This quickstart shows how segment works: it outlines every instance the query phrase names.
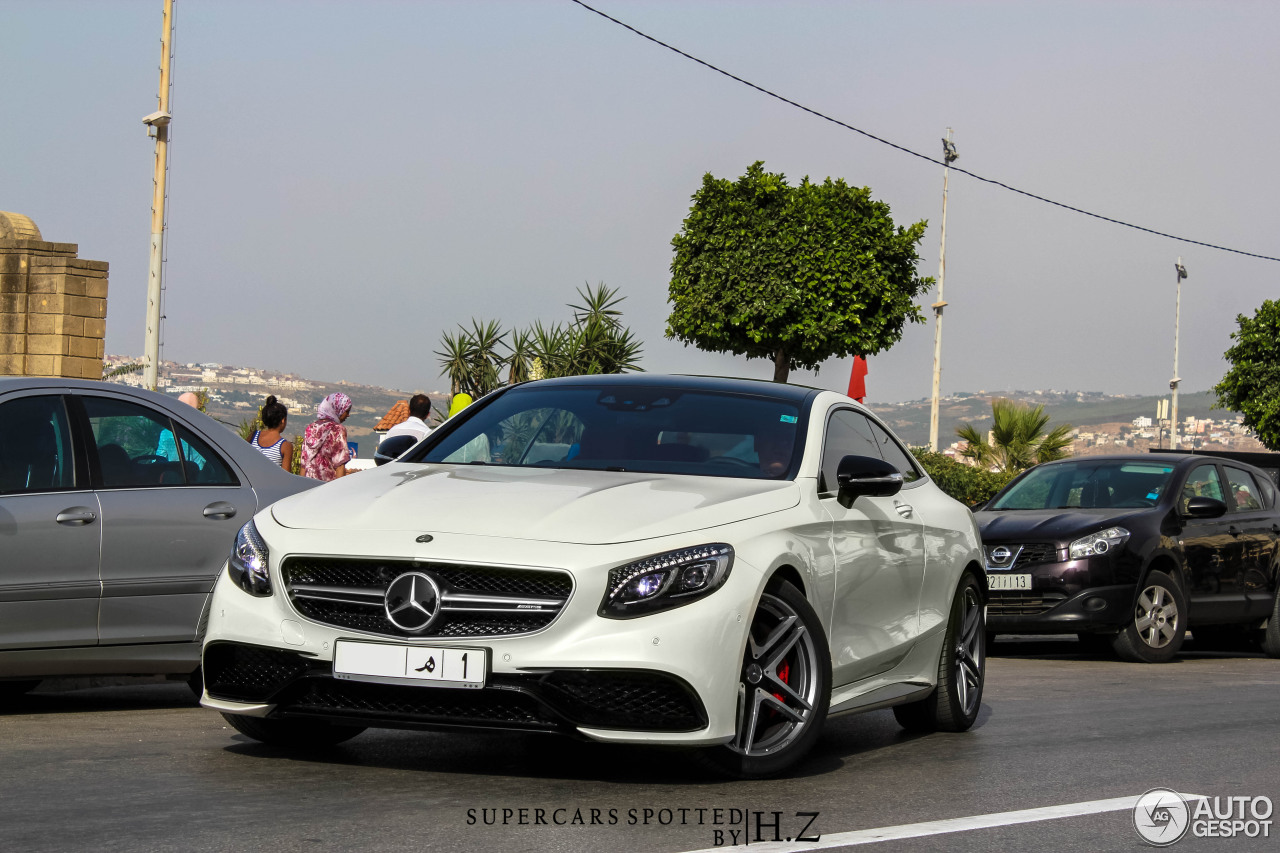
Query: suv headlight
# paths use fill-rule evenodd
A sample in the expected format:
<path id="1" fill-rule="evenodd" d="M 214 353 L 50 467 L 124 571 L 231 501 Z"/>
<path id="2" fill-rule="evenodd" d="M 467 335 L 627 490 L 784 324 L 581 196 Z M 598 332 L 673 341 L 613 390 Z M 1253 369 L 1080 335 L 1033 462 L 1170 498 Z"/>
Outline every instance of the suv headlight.
<path id="1" fill-rule="evenodd" d="M 254 596 L 263 597 L 273 595 L 268 567 L 269 552 L 266 545 L 259 534 L 253 521 L 251 520 L 240 528 L 236 536 L 229 559 L 228 571 L 231 578 L 239 588 Z"/>
<path id="2" fill-rule="evenodd" d="M 1123 545 L 1131 535 L 1127 529 L 1119 527 L 1113 527 L 1072 541 L 1069 546 L 1069 554 L 1071 559 L 1078 559 L 1107 553 Z"/>
<path id="3" fill-rule="evenodd" d="M 628 618 L 683 605 L 712 592 L 722 586 L 732 569 L 733 549 L 728 544 L 716 543 L 659 554 L 611 570 L 606 595 L 599 610 L 599 615 L 611 618 Z"/>

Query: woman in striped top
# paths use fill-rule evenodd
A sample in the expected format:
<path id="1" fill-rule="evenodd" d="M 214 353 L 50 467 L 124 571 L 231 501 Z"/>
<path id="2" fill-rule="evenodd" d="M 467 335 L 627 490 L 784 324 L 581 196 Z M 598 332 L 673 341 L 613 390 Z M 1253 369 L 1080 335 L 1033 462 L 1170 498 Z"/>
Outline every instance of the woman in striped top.
<path id="1" fill-rule="evenodd" d="M 287 408 L 273 395 L 268 397 L 259 415 L 263 428 L 254 432 L 249 443 L 261 451 L 267 458 L 287 471 L 291 471 L 294 451 L 293 443 L 283 438 L 283 432 L 287 424 Z"/>

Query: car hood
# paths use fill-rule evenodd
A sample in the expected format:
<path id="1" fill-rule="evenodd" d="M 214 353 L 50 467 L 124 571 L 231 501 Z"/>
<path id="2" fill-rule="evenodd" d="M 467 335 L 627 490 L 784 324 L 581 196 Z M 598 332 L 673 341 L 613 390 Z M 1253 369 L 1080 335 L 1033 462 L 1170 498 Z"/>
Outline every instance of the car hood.
<path id="1" fill-rule="evenodd" d="M 974 514 L 984 542 L 1043 541 L 1058 541 L 1065 542 L 1113 525 L 1124 526 L 1126 522 L 1156 510 L 1147 510 L 1143 512 L 1090 509 L 1071 510 L 1052 509 L 1048 510 L 1025 510 L 981 511 Z"/>
<path id="2" fill-rule="evenodd" d="M 791 508 L 799 502 L 799 489 L 794 482 L 584 470 L 394 463 L 372 470 L 360 472 L 276 503 L 271 510 L 276 522 L 288 528 L 336 530 L 387 530 L 461 534 L 583 544 L 609 544 L 659 537 L 718 526 Z"/>

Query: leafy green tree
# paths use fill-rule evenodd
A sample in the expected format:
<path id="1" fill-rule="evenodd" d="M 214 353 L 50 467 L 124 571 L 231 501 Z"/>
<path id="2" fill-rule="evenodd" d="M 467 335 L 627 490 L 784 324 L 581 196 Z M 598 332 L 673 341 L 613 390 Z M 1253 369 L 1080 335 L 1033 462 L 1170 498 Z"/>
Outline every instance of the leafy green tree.
<path id="1" fill-rule="evenodd" d="M 895 226 L 886 203 L 872 200 L 869 188 L 850 187 L 842 179 L 813 183 L 806 177 L 796 188 L 788 185 L 784 175 L 764 172 L 763 162 L 756 162 L 736 182 L 706 174 L 680 231 L 674 236 L 669 299 L 673 306 L 665 334 L 704 350 L 772 360 L 775 381 L 785 381 L 793 368 L 817 369 L 826 358 L 878 354 L 899 341 L 906 322 L 925 322 L 916 300 L 934 281 L 917 275 L 918 247 L 927 225 L 923 220 L 905 228 Z"/>
<path id="2" fill-rule="evenodd" d="M 1267 299 L 1251 318 L 1237 315 L 1238 330 L 1230 335 L 1236 343 L 1223 354 L 1232 367 L 1214 388 L 1217 397 L 1215 406 L 1243 413 L 1243 423 L 1271 450 L 1280 450 L 1280 302 Z"/>
<path id="3" fill-rule="evenodd" d="M 1068 424 L 1059 425 L 1046 432 L 1050 419 L 1041 405 L 1033 407 L 1004 398 L 992 400 L 993 421 L 989 441 L 987 434 L 978 431 L 972 424 L 966 423 L 957 428 L 956 434 L 969 445 L 961 453 L 981 467 L 1002 472 L 1018 472 L 1034 465 L 1068 456 L 1072 426 Z"/>

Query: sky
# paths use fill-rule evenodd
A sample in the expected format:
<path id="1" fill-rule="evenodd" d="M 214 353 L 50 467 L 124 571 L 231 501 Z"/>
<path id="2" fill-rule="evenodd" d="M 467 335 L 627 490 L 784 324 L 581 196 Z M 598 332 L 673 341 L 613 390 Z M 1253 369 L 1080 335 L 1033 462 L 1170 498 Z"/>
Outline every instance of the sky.
<path id="1" fill-rule="evenodd" d="M 442 334 L 478 317 L 513 327 L 566 319 L 579 288 L 602 282 L 621 291 L 624 320 L 643 342 L 645 370 L 772 378 L 769 362 L 701 352 L 664 337 L 672 243 L 704 174 L 735 179 L 757 160 L 792 180 L 842 178 L 887 203 L 899 225 L 927 219 L 918 273 L 938 276 L 943 169 L 738 84 L 565 0 L 390 2 L 176 0 L 163 358 L 183 362 L 220 362 L 410 390 L 445 390 L 436 354 Z M 706 62 L 895 144 L 939 159 L 946 128 L 953 128 L 958 167 L 1073 207 L 1202 242 L 1277 257 L 1280 117 L 1272 91 L 1280 73 L 1280 5 L 1272 2 L 966 2 L 772 2 L 596 0 L 591 5 Z M 1179 369 L 1183 391 L 1207 390 L 1222 377 L 1237 317 L 1276 297 L 1280 264 L 1151 235 L 1052 206 L 951 171 L 947 214 L 942 393 L 1047 389 L 1166 394 L 1173 367 L 1177 257 L 1183 258 Z M 80 257 L 111 263 L 106 352 L 142 355 L 155 147 L 140 119 L 157 108 L 162 0 L 0 0 L 0 209 L 30 215 L 48 241 L 78 243 Z M 914 401 L 931 395 L 936 289 L 920 299 L 929 322 L 909 325 L 900 344 L 869 359 L 868 402 Z M 817 374 L 793 373 L 792 381 L 844 390 L 852 362 L 833 358 Z"/>

